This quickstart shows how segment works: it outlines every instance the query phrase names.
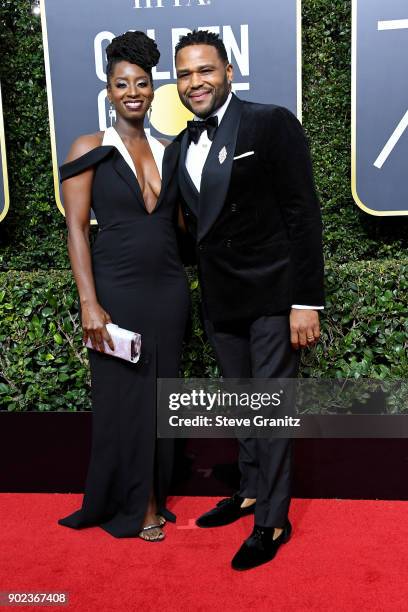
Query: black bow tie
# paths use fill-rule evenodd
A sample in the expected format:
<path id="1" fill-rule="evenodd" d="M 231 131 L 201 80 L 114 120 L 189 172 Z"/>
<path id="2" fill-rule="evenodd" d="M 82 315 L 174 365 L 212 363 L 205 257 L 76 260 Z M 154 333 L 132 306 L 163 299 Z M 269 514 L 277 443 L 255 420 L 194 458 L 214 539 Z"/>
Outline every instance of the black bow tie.
<path id="1" fill-rule="evenodd" d="M 215 136 L 216 131 L 218 127 L 218 116 L 212 116 L 202 121 L 192 120 L 194 121 L 188 121 L 187 125 L 189 138 L 189 142 L 194 142 L 196 145 L 203 131 L 207 129 L 207 133 L 209 140 L 213 140 Z"/>

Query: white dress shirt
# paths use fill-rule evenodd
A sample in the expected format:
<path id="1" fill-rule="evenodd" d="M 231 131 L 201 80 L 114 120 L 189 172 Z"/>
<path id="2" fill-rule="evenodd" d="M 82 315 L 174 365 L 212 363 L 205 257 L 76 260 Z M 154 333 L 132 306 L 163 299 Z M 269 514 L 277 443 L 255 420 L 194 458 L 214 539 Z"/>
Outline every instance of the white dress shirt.
<path id="1" fill-rule="evenodd" d="M 211 147 L 212 142 L 208 137 L 207 131 L 205 129 L 201 134 L 197 143 L 191 142 L 189 145 L 186 156 L 186 168 L 192 181 L 199 192 L 201 187 L 201 179 L 204 166 Z M 220 125 L 233 95 L 231 92 L 224 104 L 214 113 L 209 116 L 218 116 L 218 125 Z M 302 309 L 323 310 L 324 306 L 312 306 L 300 305 L 294 304 L 291 308 Z M 194 120 L 200 121 L 204 120 L 194 116 Z"/>

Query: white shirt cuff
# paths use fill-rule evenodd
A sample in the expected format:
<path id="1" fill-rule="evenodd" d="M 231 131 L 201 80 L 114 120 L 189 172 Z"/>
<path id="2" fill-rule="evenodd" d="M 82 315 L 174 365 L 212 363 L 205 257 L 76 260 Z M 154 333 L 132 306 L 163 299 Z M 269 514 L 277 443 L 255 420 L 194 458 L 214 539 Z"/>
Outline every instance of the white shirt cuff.
<path id="1" fill-rule="evenodd" d="M 316 306 L 302 305 L 298 305 L 296 304 L 291 306 L 295 309 L 314 310 L 323 310 L 324 308 L 324 306 Z"/>

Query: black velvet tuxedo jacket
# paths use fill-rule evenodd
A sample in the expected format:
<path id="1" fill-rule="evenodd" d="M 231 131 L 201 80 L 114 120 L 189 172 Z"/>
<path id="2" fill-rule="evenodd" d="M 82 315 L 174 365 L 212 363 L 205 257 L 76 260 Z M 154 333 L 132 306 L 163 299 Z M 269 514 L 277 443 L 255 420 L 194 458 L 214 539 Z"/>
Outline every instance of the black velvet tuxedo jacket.
<path id="1" fill-rule="evenodd" d="M 188 136 L 185 129 L 177 138 L 181 145 L 179 168 L 179 183 L 184 217 L 189 231 L 194 239 L 205 314 L 213 323 L 276 314 L 290 309 L 293 304 L 316 306 L 324 304 L 321 214 L 313 180 L 311 160 L 303 129 L 295 116 L 283 107 L 244 102 L 233 96 L 217 131 L 203 170 L 200 193 L 196 189 L 186 169 L 185 162 L 188 145 Z"/>

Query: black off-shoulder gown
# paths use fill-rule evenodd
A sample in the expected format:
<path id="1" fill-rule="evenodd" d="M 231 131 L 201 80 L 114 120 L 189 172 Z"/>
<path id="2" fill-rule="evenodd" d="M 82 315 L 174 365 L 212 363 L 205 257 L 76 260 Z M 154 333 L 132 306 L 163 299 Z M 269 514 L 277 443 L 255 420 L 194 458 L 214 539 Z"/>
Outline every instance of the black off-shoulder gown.
<path id="1" fill-rule="evenodd" d="M 161 192 L 154 210 L 150 215 L 146 210 L 141 190 L 134 174 L 118 149 L 113 146 L 101 146 L 60 168 L 62 181 L 91 168 L 95 169 L 92 196 L 92 207 L 98 220 L 99 230 L 92 251 L 92 262 L 98 300 L 111 317 L 113 322 L 124 328 L 142 333 L 142 354 L 138 363 L 134 364 L 89 350 L 91 372 L 93 421 L 92 448 L 82 508 L 57 522 L 75 529 L 98 525 L 115 537 L 136 537 L 141 529 L 151 490 L 155 492 L 159 513 L 173 521 L 175 517 L 165 507 L 172 466 L 173 441 L 156 438 L 156 377 L 178 377 L 182 344 L 189 308 L 189 293 L 186 275 L 179 257 L 175 232 L 177 193 L 176 170 L 179 152 L 179 143 L 173 143 L 164 150 Z"/>

